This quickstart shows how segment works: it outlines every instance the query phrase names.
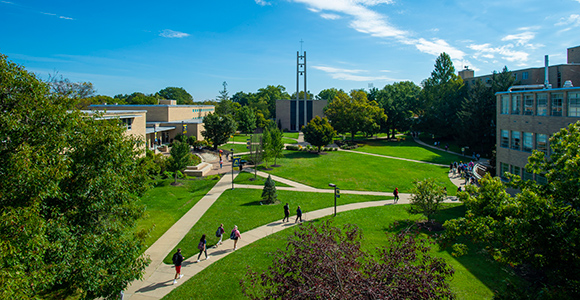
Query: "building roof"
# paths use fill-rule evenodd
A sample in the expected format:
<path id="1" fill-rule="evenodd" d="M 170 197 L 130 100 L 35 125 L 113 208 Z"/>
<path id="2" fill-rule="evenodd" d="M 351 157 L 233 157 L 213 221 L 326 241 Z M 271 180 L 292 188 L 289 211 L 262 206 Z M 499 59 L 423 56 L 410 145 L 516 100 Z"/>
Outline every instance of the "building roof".
<path id="1" fill-rule="evenodd" d="M 146 130 L 146 134 L 151 134 L 151 133 L 167 131 L 173 130 L 176 128 L 174 127 L 164 127 L 158 126 L 160 127 L 147 127 Z"/>

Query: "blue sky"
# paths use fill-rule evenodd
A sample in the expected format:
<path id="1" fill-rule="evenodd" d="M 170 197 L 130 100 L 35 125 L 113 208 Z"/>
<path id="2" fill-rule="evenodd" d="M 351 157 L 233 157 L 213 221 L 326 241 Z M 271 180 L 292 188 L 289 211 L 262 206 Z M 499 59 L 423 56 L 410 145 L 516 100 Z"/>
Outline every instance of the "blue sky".
<path id="1" fill-rule="evenodd" d="M 458 71 L 467 65 L 479 75 L 502 69 L 505 64 L 510 70 L 543 66 L 544 55 L 550 55 L 550 65 L 566 63 L 566 48 L 580 45 L 580 0 L 453 1 L 365 0 L 297 0 L 129 1 L 0 0 L 0 52 L 43 78 L 55 72 L 74 81 L 91 81 L 99 94 L 110 95 L 136 92 L 153 93 L 168 86 L 184 87 L 196 100 L 214 99 L 222 88 L 222 82 L 227 81 L 230 94 L 240 91 L 253 92 L 268 85 L 284 85 L 289 93 L 296 91 L 296 52 L 302 47 L 307 53 L 308 90 L 316 94 L 322 89 L 334 87 L 346 90 L 383 86 L 397 81 L 410 80 L 418 84 L 430 75 L 436 58 L 443 51 L 450 54 Z"/>

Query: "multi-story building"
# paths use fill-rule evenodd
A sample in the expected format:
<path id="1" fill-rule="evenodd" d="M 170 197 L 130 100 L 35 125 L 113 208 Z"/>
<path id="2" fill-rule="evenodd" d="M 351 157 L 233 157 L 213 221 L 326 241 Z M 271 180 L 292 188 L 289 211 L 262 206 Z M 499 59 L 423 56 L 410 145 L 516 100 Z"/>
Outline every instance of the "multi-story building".
<path id="1" fill-rule="evenodd" d="M 566 81 L 570 81 L 578 85 L 580 84 L 580 46 L 578 46 L 567 49 L 567 63 L 558 65 L 549 66 L 548 71 L 548 80 L 554 88 L 559 88 L 564 87 Z M 511 71 L 516 83 L 520 85 L 544 84 L 546 78 L 545 67 L 538 67 L 536 68 L 530 68 L 515 70 Z M 474 85 L 476 81 L 480 80 L 486 83 L 491 83 L 492 74 L 476 76 L 473 70 L 466 68 L 466 69 L 459 71 L 458 74 L 463 80 L 465 84 L 469 87 Z"/>
<path id="2" fill-rule="evenodd" d="M 199 140 L 203 140 L 201 133 L 204 129 L 203 124 L 203 118 L 210 113 L 215 112 L 215 107 L 211 105 L 177 105 L 175 100 L 160 100 L 160 104 L 156 105 L 112 105 L 108 104 L 100 105 L 93 105 L 89 106 L 89 110 L 96 110 L 108 113 L 112 111 L 118 112 L 143 111 L 146 113 L 145 130 L 144 136 L 148 147 L 152 147 L 157 140 L 157 144 L 163 144 L 171 142 L 176 135 L 181 134 L 188 136 L 194 136 Z M 122 120 L 130 126 L 134 119 L 123 117 Z"/>
<path id="3" fill-rule="evenodd" d="M 535 149 L 550 155 L 550 147 L 549 140 L 550 136 L 572 123 L 580 121 L 580 87 L 532 89 L 534 87 L 514 86 L 509 91 L 496 93 L 497 101 L 497 158 L 496 167 L 499 175 L 503 177 L 504 172 L 508 172 L 522 176 L 523 180 L 532 179 L 541 182 L 545 182 L 545 178 L 540 175 L 526 172 L 524 168 L 531 153 Z"/>
<path id="4" fill-rule="evenodd" d="M 328 103 L 328 100 L 298 100 L 298 113 L 296 110 L 296 99 L 292 100 L 276 100 L 276 123 L 281 126 L 281 129 L 287 131 L 298 131 L 315 117 L 317 116 L 324 117 L 324 109 Z M 304 107 L 304 103 L 306 103 L 306 113 Z"/>

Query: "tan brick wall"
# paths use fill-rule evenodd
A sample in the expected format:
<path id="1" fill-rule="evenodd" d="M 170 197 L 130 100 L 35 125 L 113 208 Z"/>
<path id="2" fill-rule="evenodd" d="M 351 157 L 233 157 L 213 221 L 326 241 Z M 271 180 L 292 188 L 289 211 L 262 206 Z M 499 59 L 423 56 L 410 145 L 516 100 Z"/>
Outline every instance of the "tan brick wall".
<path id="1" fill-rule="evenodd" d="M 179 121 L 189 119 L 193 119 L 205 117 L 208 114 L 215 111 L 214 106 L 208 105 L 92 105 L 88 108 L 94 110 L 147 110 L 147 122 L 164 122 Z"/>
<path id="2" fill-rule="evenodd" d="M 278 122 L 279 120 L 282 126 L 282 129 L 291 130 L 291 106 L 292 100 L 276 100 L 276 126 L 278 126 Z M 326 100 L 312 100 L 313 106 L 313 117 L 317 116 L 324 117 L 324 109 L 329 102 Z"/>

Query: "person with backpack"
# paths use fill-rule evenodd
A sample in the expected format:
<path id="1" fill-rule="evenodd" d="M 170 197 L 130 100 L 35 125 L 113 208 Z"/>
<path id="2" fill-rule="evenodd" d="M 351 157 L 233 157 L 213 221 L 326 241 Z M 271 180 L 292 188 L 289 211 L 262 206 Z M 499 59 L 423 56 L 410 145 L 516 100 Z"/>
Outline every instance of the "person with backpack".
<path id="1" fill-rule="evenodd" d="M 176 274 L 174 278 L 173 284 L 176 284 L 178 279 L 182 278 L 183 276 L 181 273 L 181 265 L 184 259 L 181 253 L 181 248 L 178 248 L 176 253 L 174 254 L 172 259 L 173 261 L 174 267 L 175 265 Z"/>
<path id="2" fill-rule="evenodd" d="M 222 244 L 223 233 L 225 233 L 224 227 L 223 223 L 222 225 L 221 223 L 216 232 L 216 237 L 219 237 L 219 241 L 216 243 L 215 248 L 217 248 L 217 246 Z"/>
<path id="3" fill-rule="evenodd" d="M 285 214 L 283 221 L 284 223 L 286 219 L 289 223 L 289 205 L 287 202 L 286 205 L 284 207 L 284 216 Z"/>
<path id="4" fill-rule="evenodd" d="M 236 248 L 238 239 L 241 239 L 241 235 L 238 229 L 237 225 L 235 225 L 233 230 L 232 231 L 229 238 L 234 240 L 234 249 L 233 249 L 235 252 Z"/>
<path id="5" fill-rule="evenodd" d="M 205 253 L 206 260 L 210 258 L 207 254 L 207 245 L 206 236 L 207 235 L 203 234 L 198 245 L 198 248 L 200 251 L 196 262 L 198 263 L 201 261 L 199 260 L 203 252 L 204 253 Z"/>
<path id="6" fill-rule="evenodd" d="M 394 197 L 394 203 L 397 203 L 399 199 L 399 192 L 397 187 L 396 187 L 393 193 Z"/>

